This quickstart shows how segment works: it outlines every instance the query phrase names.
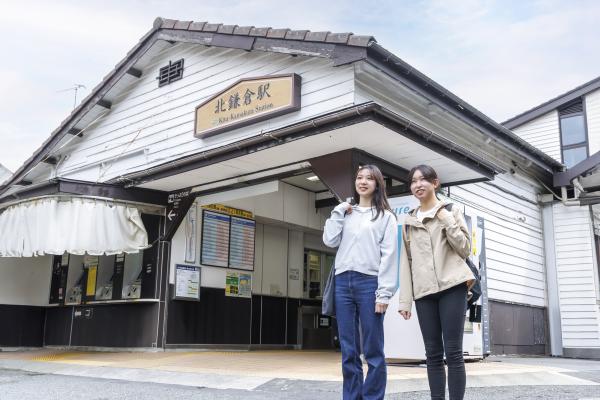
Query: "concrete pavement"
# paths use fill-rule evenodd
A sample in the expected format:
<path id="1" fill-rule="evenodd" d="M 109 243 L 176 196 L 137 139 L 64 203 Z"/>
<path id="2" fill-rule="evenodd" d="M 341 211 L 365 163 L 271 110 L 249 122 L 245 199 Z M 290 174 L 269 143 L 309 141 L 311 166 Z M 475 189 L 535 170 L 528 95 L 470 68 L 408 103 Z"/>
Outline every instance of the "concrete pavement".
<path id="1" fill-rule="evenodd" d="M 210 389 L 220 391 L 243 391 L 257 395 L 261 393 L 298 394 L 287 398 L 296 398 L 307 393 L 317 393 L 324 398 L 338 398 L 341 385 L 340 354 L 333 352 L 301 351 L 208 351 L 128 352 L 83 352 L 55 349 L 43 349 L 30 351 L 0 352 L 0 368 L 33 374 L 158 384 Z M 495 397 L 502 393 L 511 396 L 521 393 L 521 397 L 537 392 L 546 393 L 544 398 L 554 398 L 546 392 L 550 387 L 561 398 L 580 399 L 579 395 L 600 399 L 600 361 L 548 358 L 488 357 L 485 361 L 466 363 L 468 396 L 489 392 L 488 398 L 518 398 L 514 397 Z M 421 365 L 390 365 L 388 369 L 388 398 L 420 398 L 428 389 L 425 367 Z M 571 391 L 575 397 L 567 396 Z"/>

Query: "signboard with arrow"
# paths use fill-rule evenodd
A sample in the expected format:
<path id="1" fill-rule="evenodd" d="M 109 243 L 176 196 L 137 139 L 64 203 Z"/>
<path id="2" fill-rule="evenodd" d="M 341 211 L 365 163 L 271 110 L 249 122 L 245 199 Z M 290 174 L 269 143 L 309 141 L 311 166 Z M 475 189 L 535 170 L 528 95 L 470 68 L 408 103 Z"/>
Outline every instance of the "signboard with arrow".
<path id="1" fill-rule="evenodd" d="M 195 199 L 196 195 L 192 193 L 190 189 L 170 193 L 168 197 L 168 201 L 166 213 L 166 225 L 165 240 L 170 240 L 184 218 Z"/>

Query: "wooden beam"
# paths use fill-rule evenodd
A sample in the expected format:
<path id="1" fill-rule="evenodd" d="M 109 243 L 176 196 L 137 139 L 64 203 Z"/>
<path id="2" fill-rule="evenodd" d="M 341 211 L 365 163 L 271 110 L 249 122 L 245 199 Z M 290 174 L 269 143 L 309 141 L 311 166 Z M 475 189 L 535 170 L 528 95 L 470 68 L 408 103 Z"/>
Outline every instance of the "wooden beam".
<path id="1" fill-rule="evenodd" d="M 104 99 L 100 99 L 97 103 L 97 105 L 103 107 L 107 109 L 111 109 L 112 105 L 112 103 Z"/>
<path id="2" fill-rule="evenodd" d="M 138 69 L 131 67 L 125 72 L 128 74 L 137 78 L 140 78 L 142 75 L 142 71 Z"/>
<path id="3" fill-rule="evenodd" d="M 58 158 L 55 156 L 49 156 L 42 160 L 42 162 L 52 165 L 56 165 L 58 161 Z"/>
<path id="4" fill-rule="evenodd" d="M 408 179 L 408 175 L 409 171 L 382 159 L 360 150 L 354 149 L 350 149 L 318 157 L 309 160 L 314 172 L 319 178 L 336 197 L 339 201 L 343 201 L 354 195 L 354 180 L 356 172 L 359 166 L 372 164 L 377 166 L 381 171 L 386 181 L 391 182 L 392 179 L 406 183 Z M 407 185 L 402 185 L 404 192 Z"/>
<path id="5" fill-rule="evenodd" d="M 68 134 L 75 135 L 81 137 L 83 136 L 82 131 L 83 130 L 73 127 L 67 131 Z"/>
<path id="6" fill-rule="evenodd" d="M 315 207 L 316 209 L 330 207 L 335 206 L 340 203 L 336 200 L 335 196 L 331 198 L 323 199 L 315 201 Z"/>
<path id="7" fill-rule="evenodd" d="M 309 160 L 314 173 L 318 176 L 321 181 L 334 195 L 339 202 L 344 201 L 348 198 L 353 196 L 354 190 L 354 176 L 357 166 L 353 156 L 354 150 L 350 149 L 314 158 Z"/>

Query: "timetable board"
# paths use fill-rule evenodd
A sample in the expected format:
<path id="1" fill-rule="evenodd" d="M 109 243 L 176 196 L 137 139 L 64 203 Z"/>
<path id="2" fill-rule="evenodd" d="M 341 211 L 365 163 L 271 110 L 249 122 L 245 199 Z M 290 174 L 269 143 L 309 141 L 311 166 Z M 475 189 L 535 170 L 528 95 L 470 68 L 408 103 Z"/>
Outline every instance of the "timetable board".
<path id="1" fill-rule="evenodd" d="M 226 215 L 207 210 L 203 210 L 202 231 L 201 264 L 211 266 L 228 267 L 229 263 L 229 240 L 231 220 L 231 216 Z"/>
<path id="2" fill-rule="evenodd" d="M 230 215 L 208 209 L 203 209 L 202 228 L 201 264 L 209 266 L 226 267 L 250 271 L 254 270 L 254 260 L 255 242 L 256 222 L 252 219 Z"/>
<path id="3" fill-rule="evenodd" d="M 236 217 L 232 217 L 231 220 L 230 239 L 229 258 L 229 267 L 231 268 L 247 270 L 253 270 L 254 266 L 255 228 L 256 230 L 256 224 L 254 220 Z"/>

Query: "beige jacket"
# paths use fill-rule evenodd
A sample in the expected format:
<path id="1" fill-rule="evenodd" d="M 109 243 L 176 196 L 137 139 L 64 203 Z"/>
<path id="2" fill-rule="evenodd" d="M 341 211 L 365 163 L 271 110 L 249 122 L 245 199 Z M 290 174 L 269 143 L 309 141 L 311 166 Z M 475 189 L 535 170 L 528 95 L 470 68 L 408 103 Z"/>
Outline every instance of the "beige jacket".
<path id="1" fill-rule="evenodd" d="M 400 311 L 411 311 L 413 301 L 428 295 L 439 292 L 465 282 L 469 284 L 475 279 L 465 260 L 470 253 L 470 242 L 469 233 L 463 216 L 459 207 L 455 205 L 451 212 L 442 208 L 448 203 L 440 202 L 435 208 L 440 211 L 432 218 L 425 218 L 422 223 L 416 218 L 417 210 L 411 211 L 406 217 L 402 233 L 400 271 Z"/>

